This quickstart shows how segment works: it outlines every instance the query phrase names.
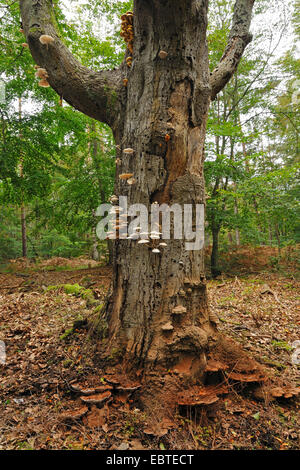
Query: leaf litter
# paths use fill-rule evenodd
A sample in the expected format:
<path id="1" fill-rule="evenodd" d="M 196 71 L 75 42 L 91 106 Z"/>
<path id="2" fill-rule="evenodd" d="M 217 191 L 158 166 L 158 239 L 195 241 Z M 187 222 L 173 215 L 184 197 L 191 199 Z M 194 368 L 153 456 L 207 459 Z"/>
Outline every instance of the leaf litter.
<path id="1" fill-rule="evenodd" d="M 157 421 L 155 416 L 147 416 L 140 407 L 138 399 L 139 384 L 124 378 L 121 370 L 111 370 L 109 375 L 101 367 L 98 357 L 98 344 L 89 337 L 86 326 L 73 330 L 74 322 L 91 317 L 94 307 L 81 297 L 69 294 L 60 289 L 47 292 L 44 287 L 66 283 L 92 288 L 93 294 L 100 304 L 104 299 L 110 284 L 111 272 L 109 266 L 92 266 L 82 269 L 78 266 L 63 271 L 45 270 L 26 271 L 29 277 L 17 276 L 18 272 L 0 275 L 0 338 L 6 345 L 6 364 L 0 366 L 1 381 L 0 390 L 0 449 L 110 449 L 122 447 L 130 449 L 198 449 L 299 449 L 299 405 L 296 398 L 299 388 L 299 367 L 292 362 L 293 345 L 299 338 L 299 282 L 292 277 L 281 277 L 277 274 L 256 273 L 241 277 L 223 277 L 219 280 L 208 281 L 208 293 L 210 308 L 221 332 L 239 344 L 260 364 L 278 378 L 280 385 L 265 383 L 256 371 L 229 370 L 223 358 L 211 358 L 207 365 L 207 380 L 213 381 L 217 374 L 224 382 L 220 385 L 213 384 L 191 390 L 189 396 L 179 396 L 178 413 L 167 421 Z M 237 382 L 241 390 L 234 388 Z"/>

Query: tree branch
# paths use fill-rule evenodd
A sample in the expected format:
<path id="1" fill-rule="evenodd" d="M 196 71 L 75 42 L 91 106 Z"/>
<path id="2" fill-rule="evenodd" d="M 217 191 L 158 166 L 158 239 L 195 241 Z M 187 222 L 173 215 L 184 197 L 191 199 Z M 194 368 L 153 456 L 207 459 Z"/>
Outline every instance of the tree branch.
<path id="1" fill-rule="evenodd" d="M 222 90 L 229 81 L 236 70 L 246 47 L 252 41 L 252 36 L 249 32 L 250 25 L 252 16 L 252 12 L 255 0 L 236 0 L 234 11 L 232 26 L 224 53 L 218 65 L 211 74 L 210 82 L 212 91 L 212 101 L 216 98 L 217 94 Z"/>
<path id="2" fill-rule="evenodd" d="M 60 34 L 56 25 L 54 12 L 51 0 L 20 0 L 20 6 L 24 32 L 32 55 L 36 63 L 47 70 L 49 76 L 48 81 L 52 88 L 66 101 L 76 109 L 91 117 L 108 124 L 113 128 L 119 115 L 119 91 L 121 87 L 120 83 L 121 79 L 118 71 L 93 71 L 81 65 L 59 38 Z M 39 36 L 47 34 L 55 40 L 47 45 L 40 43 Z"/>

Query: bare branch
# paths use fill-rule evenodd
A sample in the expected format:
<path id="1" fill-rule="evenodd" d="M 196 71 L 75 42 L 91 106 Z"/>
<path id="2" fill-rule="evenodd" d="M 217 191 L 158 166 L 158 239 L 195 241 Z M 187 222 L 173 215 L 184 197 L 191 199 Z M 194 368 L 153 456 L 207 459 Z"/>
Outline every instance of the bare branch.
<path id="1" fill-rule="evenodd" d="M 212 100 L 214 100 L 219 92 L 224 88 L 236 70 L 246 47 L 252 41 L 252 36 L 249 32 L 250 25 L 252 16 L 252 12 L 255 0 L 236 0 L 234 11 L 232 26 L 225 51 L 218 65 L 211 74 L 210 82 L 212 91 Z"/>
<path id="2" fill-rule="evenodd" d="M 81 65 L 79 61 L 75 58 L 61 40 L 60 35 L 55 23 L 55 17 L 51 0 L 20 0 L 20 4 L 23 27 L 31 53 L 36 63 L 47 70 L 49 83 L 52 87 L 61 97 L 75 108 L 87 115 L 113 127 L 118 118 L 119 110 L 119 101 L 118 96 L 120 88 L 120 79 L 118 71 L 93 71 Z M 42 44 L 39 40 L 42 34 L 50 36 L 55 40 L 48 44 Z"/>

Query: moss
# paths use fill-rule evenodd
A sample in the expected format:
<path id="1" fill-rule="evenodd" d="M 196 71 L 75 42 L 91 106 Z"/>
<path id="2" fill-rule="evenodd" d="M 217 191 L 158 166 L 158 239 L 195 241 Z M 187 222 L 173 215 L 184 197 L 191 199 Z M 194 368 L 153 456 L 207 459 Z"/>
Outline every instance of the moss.
<path id="1" fill-rule="evenodd" d="M 100 313 L 102 310 L 104 306 L 104 303 L 100 303 L 97 307 L 94 308 L 93 313 Z"/>
<path id="2" fill-rule="evenodd" d="M 29 33 L 31 34 L 40 33 L 41 31 L 42 30 L 38 27 L 32 27 L 29 29 Z"/>
<path id="3" fill-rule="evenodd" d="M 80 285 L 76 283 L 77 284 L 63 284 L 48 286 L 45 290 L 45 292 L 62 289 L 68 294 L 75 295 L 75 296 L 83 298 L 85 300 L 91 300 L 91 299 L 95 300 L 93 295 L 93 291 L 91 289 L 87 289 Z"/>
<path id="4" fill-rule="evenodd" d="M 60 340 L 63 340 L 61 341 L 65 340 L 74 333 L 74 329 L 72 328 L 69 329 L 64 332 L 66 333 L 64 333 L 60 336 Z"/>
<path id="5" fill-rule="evenodd" d="M 68 359 L 63 362 L 63 366 L 66 368 L 71 367 L 69 366 L 73 365 L 73 361 L 70 359 Z"/>
<path id="6" fill-rule="evenodd" d="M 74 295 L 79 297 L 80 295 L 81 297 L 82 292 L 84 289 L 84 287 L 83 287 L 78 284 L 65 284 L 60 286 L 61 287 L 63 287 L 64 291 L 68 294 Z"/>
<path id="7" fill-rule="evenodd" d="M 57 285 L 52 285 L 50 286 L 49 286 L 45 288 L 45 292 L 56 290 L 57 290 L 61 287 Z"/>
<path id="8" fill-rule="evenodd" d="M 291 351 L 293 349 L 289 344 L 284 341 L 272 341 L 272 346 L 276 349 L 282 349 L 287 351 Z"/>

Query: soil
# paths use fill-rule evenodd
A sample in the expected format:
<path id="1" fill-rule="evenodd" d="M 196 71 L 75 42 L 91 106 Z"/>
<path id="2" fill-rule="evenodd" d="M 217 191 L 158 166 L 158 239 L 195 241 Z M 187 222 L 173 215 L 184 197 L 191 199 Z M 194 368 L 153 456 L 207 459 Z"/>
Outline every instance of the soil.
<path id="1" fill-rule="evenodd" d="M 299 338 L 299 285 L 294 270 L 271 272 L 272 267 L 266 265 L 266 254 L 261 250 L 246 273 L 239 271 L 239 262 L 230 265 L 230 270 L 219 279 L 208 281 L 208 293 L 210 308 L 227 347 L 218 356 L 218 349 L 207 363 L 207 378 L 205 386 L 194 385 L 188 390 L 175 392 L 182 370 L 167 371 L 164 375 L 155 370 L 146 384 L 138 374 L 134 379 L 126 375 L 120 366 L 103 364 L 101 354 L 102 342 L 90 326 L 99 313 L 110 285 L 111 268 L 88 260 L 48 260 L 46 265 L 29 265 L 23 262 L 13 263 L 0 276 L 0 338 L 6 345 L 6 362 L 0 366 L 0 449 L 100 449 L 153 449 L 170 450 L 191 449 L 208 450 L 235 449 L 254 450 L 261 449 L 282 450 L 299 449 L 299 366 L 291 359 L 296 355 L 292 345 Z M 240 366 L 228 367 L 232 344 L 240 345 L 253 359 Z M 151 383 L 151 392 L 162 389 L 161 400 L 151 412 L 144 409 L 141 398 Z M 76 284 L 92 290 L 94 299 L 92 303 L 81 295 L 66 293 L 63 284 Z M 168 415 L 159 412 L 170 398 L 175 402 L 174 410 Z M 249 258 L 244 247 L 241 253 L 236 252 L 236 260 Z M 53 286 L 57 289 L 47 290 L 47 286 Z"/>

